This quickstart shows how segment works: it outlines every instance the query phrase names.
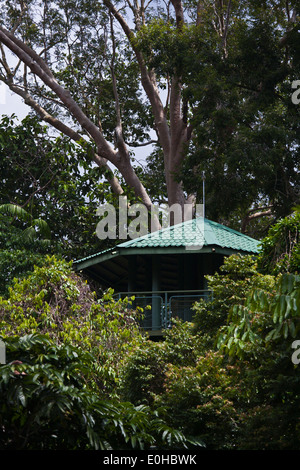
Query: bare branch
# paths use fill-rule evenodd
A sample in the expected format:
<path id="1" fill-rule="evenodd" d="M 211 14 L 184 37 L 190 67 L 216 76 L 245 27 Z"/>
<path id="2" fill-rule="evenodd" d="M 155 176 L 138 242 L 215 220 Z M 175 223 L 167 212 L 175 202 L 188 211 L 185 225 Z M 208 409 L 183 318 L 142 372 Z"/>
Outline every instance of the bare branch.
<path id="1" fill-rule="evenodd" d="M 158 140 L 152 140 L 142 143 L 127 143 L 128 146 L 136 148 L 134 147 L 141 147 L 159 143 Z"/>
<path id="2" fill-rule="evenodd" d="M 158 133 L 160 137 L 161 144 L 166 154 L 170 152 L 170 137 L 168 125 L 165 116 L 164 108 L 160 98 L 153 71 L 148 71 L 141 52 L 138 49 L 132 42 L 133 33 L 124 18 L 109 0 L 103 0 L 103 2 L 119 23 L 128 39 L 130 42 L 138 62 L 141 74 L 141 82 L 151 104 Z"/>
<path id="3" fill-rule="evenodd" d="M 115 72 L 115 65 L 116 47 L 114 31 L 113 24 L 113 16 L 110 11 L 110 19 L 111 35 L 113 51 L 112 52 L 112 56 L 110 64 L 111 73 L 112 77 L 113 90 L 115 101 L 115 105 L 116 115 L 117 121 L 115 131 L 116 142 L 118 149 L 122 150 L 122 152 L 127 153 L 127 148 L 123 136 L 122 123 L 120 106 L 119 97 Z"/>
<path id="4" fill-rule="evenodd" d="M 13 76 L 13 74 L 8 64 L 5 53 L 4 49 L 2 44 L 0 42 L 0 46 L 1 54 L 2 58 L 1 61 L 0 61 L 4 68 L 6 72 L 8 78 L 12 78 Z"/>
<path id="5" fill-rule="evenodd" d="M 115 165 L 116 159 L 116 154 L 107 142 L 97 127 L 92 123 L 73 99 L 68 90 L 65 90 L 54 78 L 51 72 L 47 74 L 48 67 L 40 57 L 29 47 L 23 44 L 23 47 L 19 47 L 20 41 L 12 35 L 10 33 L 7 35 L 5 30 L 0 26 L 0 40 L 30 68 L 33 73 L 41 79 L 43 83 L 53 90 L 63 103 L 65 104 L 69 111 L 80 124 L 93 138 L 101 154 Z"/>
<path id="6" fill-rule="evenodd" d="M 287 45 L 290 31 L 292 31 L 292 30 L 295 25 L 297 21 L 297 14 L 296 9 L 294 9 L 292 15 L 291 14 L 289 9 L 287 9 L 288 21 L 289 26 L 286 32 L 281 39 L 280 38 L 279 45 L 280 47 L 284 47 Z"/>
<path id="7" fill-rule="evenodd" d="M 184 23 L 184 16 L 182 2 L 181 0 L 171 0 L 171 2 L 173 6 L 175 11 L 177 28 L 181 29 Z"/>
<path id="8" fill-rule="evenodd" d="M 230 16 L 231 6 L 231 0 L 229 0 L 227 8 L 226 21 L 223 34 L 222 42 L 222 46 L 224 50 L 225 57 L 227 57 L 227 43 L 228 29 Z"/>
<path id="9" fill-rule="evenodd" d="M 27 9 L 27 4 L 22 1 L 21 2 L 21 10 L 19 18 L 16 21 L 12 28 L 12 33 L 14 34 L 20 25 L 22 21 L 24 14 Z"/>
<path id="10" fill-rule="evenodd" d="M 42 120 L 46 122 L 52 126 L 60 132 L 69 137 L 76 142 L 80 142 L 83 138 L 79 133 L 75 131 L 53 116 L 49 114 L 46 110 L 37 103 L 27 91 L 11 82 L 6 81 L 7 86 L 15 93 L 24 99 L 25 104 L 26 104 L 36 111 L 36 113 L 40 116 Z M 107 164 L 107 160 L 95 153 L 92 154 L 95 163 L 101 168 L 108 170 L 111 176 L 107 176 L 108 182 L 109 182 L 114 193 L 118 194 L 122 194 L 123 190 L 117 178 L 113 174 L 111 170 Z"/>
<path id="11" fill-rule="evenodd" d="M 40 67 L 50 78 L 54 79 L 54 77 L 50 69 L 49 68 L 39 55 L 28 46 L 22 41 L 20 40 L 12 33 L 1 26 L 1 32 L 9 39 L 20 49 L 31 57 Z M 3 39 L 3 43 L 5 44 L 5 42 Z M 9 45 L 7 47 L 10 49 Z"/>
<path id="12" fill-rule="evenodd" d="M 272 215 L 272 206 L 268 206 L 270 207 L 269 209 L 265 209 L 259 210 L 258 208 L 249 210 L 247 215 L 246 216 L 242 221 L 242 225 L 241 229 L 242 233 L 245 233 L 247 225 L 253 220 L 259 218 L 270 216 Z"/>

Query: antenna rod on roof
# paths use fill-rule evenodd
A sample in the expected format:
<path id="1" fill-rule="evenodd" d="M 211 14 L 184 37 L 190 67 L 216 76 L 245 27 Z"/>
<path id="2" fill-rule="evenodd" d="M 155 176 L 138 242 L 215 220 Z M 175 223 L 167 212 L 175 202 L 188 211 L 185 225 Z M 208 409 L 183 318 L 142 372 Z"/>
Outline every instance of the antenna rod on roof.
<path id="1" fill-rule="evenodd" d="M 205 218 L 205 171 L 202 172 L 203 186 L 203 218 Z"/>

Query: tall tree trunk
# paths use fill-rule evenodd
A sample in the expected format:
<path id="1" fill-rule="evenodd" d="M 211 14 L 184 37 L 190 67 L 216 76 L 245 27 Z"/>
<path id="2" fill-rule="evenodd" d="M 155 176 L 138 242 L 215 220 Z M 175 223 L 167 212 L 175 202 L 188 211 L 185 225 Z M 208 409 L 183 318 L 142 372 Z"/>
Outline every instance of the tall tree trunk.
<path id="1" fill-rule="evenodd" d="M 170 100 L 170 122 L 168 122 L 165 111 L 159 92 L 156 81 L 155 73 L 147 67 L 141 52 L 133 43 L 132 38 L 133 33 L 126 21 L 110 0 L 104 0 L 104 3 L 119 23 L 128 39 L 131 43 L 139 65 L 142 85 L 151 105 L 157 132 L 164 156 L 164 161 L 166 180 L 168 202 L 169 206 L 176 204 L 182 207 L 182 221 L 184 217 L 184 204 L 190 202 L 185 197 L 182 184 L 177 178 L 184 158 L 184 145 L 189 141 L 191 134 L 191 130 L 187 128 L 186 117 L 182 109 L 182 102 L 180 77 L 174 77 L 171 83 Z M 177 27 L 182 28 L 184 21 L 182 4 L 181 0 L 172 0 L 176 16 Z M 136 18 L 141 18 L 137 7 L 134 12 Z"/>

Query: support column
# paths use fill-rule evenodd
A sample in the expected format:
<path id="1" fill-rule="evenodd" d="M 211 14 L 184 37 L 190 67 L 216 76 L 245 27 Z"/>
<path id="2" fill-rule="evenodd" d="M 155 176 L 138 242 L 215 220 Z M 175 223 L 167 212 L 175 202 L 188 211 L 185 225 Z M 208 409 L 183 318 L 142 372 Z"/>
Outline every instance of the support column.
<path id="1" fill-rule="evenodd" d="M 184 290 L 193 290 L 195 287 L 195 280 L 197 273 L 195 268 L 196 264 L 196 254 L 186 254 L 184 257 Z M 191 309 L 191 304 L 192 306 L 193 299 L 189 296 L 194 294 L 184 293 L 185 298 L 184 299 L 181 315 L 184 321 L 191 321 L 193 313 Z"/>
<path id="2" fill-rule="evenodd" d="M 159 330 L 161 327 L 161 300 L 157 296 L 155 292 L 160 290 L 160 260 L 159 256 L 152 255 L 152 291 L 153 295 L 152 300 L 152 330 Z"/>
<path id="3" fill-rule="evenodd" d="M 130 255 L 132 256 L 128 256 L 128 292 L 134 292 L 136 289 L 136 284 L 137 264 L 137 259 L 136 255 Z"/>

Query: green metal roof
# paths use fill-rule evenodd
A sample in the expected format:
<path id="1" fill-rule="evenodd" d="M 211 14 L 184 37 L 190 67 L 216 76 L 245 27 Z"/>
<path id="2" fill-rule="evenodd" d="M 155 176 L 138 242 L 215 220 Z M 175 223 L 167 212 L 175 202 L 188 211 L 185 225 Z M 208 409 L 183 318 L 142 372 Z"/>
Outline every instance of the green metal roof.
<path id="1" fill-rule="evenodd" d="M 199 217 L 199 218 L 190 220 L 183 223 L 172 226 L 117 245 L 117 248 L 134 248 L 167 247 L 183 247 L 195 249 L 210 246 L 217 246 L 234 250 L 252 253 L 258 253 L 258 248 L 259 242 L 252 238 L 218 223 Z"/>
<path id="2" fill-rule="evenodd" d="M 109 286 L 119 291 L 126 291 L 128 287 L 129 273 L 135 271 L 136 283 L 142 291 L 151 270 L 151 262 L 159 258 L 160 264 L 161 277 L 165 290 L 176 290 L 181 283 L 181 277 L 186 275 L 181 266 L 184 260 L 193 264 L 193 275 L 195 282 L 198 275 L 194 274 L 197 265 L 206 274 L 213 273 L 221 265 L 223 257 L 239 253 L 243 255 L 251 254 L 256 255 L 259 251 L 259 241 L 208 219 L 198 218 L 166 228 L 150 234 L 121 243 L 112 248 L 107 249 L 73 262 L 74 271 L 84 270 L 86 274 L 94 279 L 103 286 Z"/>
<path id="3" fill-rule="evenodd" d="M 237 252 L 252 254 L 257 254 L 259 251 L 259 244 L 260 242 L 246 235 L 210 220 L 200 217 L 180 224 L 175 225 L 119 244 L 114 247 L 92 255 L 80 260 L 74 261 L 75 269 L 83 269 L 87 266 L 126 254 L 131 254 L 146 253 L 150 254 L 157 253 L 181 253 L 190 251 L 205 252 L 211 252 L 212 249 L 225 254 Z"/>

